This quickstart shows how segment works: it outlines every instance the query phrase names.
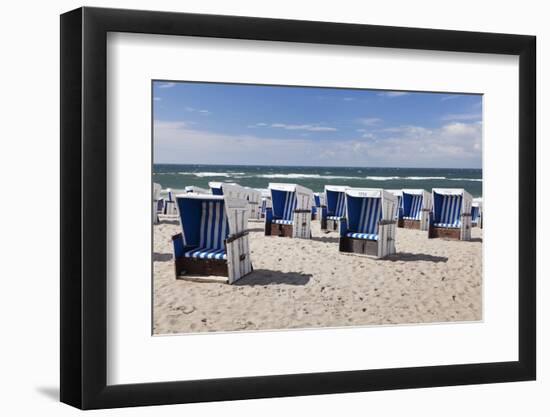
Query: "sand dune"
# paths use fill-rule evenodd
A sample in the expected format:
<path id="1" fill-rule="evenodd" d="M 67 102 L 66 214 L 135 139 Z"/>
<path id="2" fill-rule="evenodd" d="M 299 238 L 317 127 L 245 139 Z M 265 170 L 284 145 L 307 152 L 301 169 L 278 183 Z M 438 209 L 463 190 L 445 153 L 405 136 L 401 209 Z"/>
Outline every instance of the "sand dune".
<path id="1" fill-rule="evenodd" d="M 313 240 L 304 240 L 263 236 L 263 223 L 250 223 L 251 254 L 254 272 L 232 285 L 216 282 L 194 282 L 175 278 L 172 258 L 171 235 L 180 231 L 176 221 L 165 219 L 154 227 L 154 334 L 201 332 L 356 326 L 383 324 L 400 324 L 482 320 L 482 230 L 473 228 L 473 240 L 469 242 L 434 239 L 427 239 L 426 232 L 397 228 L 397 254 L 382 261 L 338 252 L 338 235 L 334 233 L 321 233 L 318 222 L 312 224 Z"/>

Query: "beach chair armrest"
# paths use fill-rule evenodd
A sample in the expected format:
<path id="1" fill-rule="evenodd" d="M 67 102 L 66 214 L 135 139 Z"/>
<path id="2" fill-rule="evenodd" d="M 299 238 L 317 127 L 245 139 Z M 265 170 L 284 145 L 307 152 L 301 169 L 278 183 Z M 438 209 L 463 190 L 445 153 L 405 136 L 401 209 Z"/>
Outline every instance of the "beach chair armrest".
<path id="1" fill-rule="evenodd" d="M 265 212 L 265 219 L 267 223 L 271 223 L 273 218 L 273 212 L 272 208 L 268 207 L 266 207 Z"/>
<path id="2" fill-rule="evenodd" d="M 327 208 L 326 206 L 322 206 L 320 207 L 321 215 L 321 219 L 323 220 L 327 218 L 327 212 L 328 214 Z"/>
<path id="3" fill-rule="evenodd" d="M 339 232 L 341 237 L 345 237 L 346 234 L 348 230 L 347 221 L 347 219 L 345 218 L 341 218 L 339 222 Z"/>
<path id="4" fill-rule="evenodd" d="M 185 251 L 185 247 L 182 233 L 178 233 L 178 234 L 172 236 L 172 240 L 174 253 L 174 257 L 176 258 L 180 258 L 184 256 Z"/>
<path id="5" fill-rule="evenodd" d="M 247 236 L 249 234 L 248 230 L 245 230 L 237 233 L 231 234 L 226 238 L 226 244 L 228 244 L 243 237 L 243 236 Z"/>

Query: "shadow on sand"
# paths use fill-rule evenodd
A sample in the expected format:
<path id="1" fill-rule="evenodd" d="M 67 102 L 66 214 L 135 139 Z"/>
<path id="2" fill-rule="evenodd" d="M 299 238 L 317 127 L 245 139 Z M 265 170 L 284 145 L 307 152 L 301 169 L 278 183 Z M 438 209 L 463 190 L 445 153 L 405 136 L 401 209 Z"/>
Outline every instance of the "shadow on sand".
<path id="1" fill-rule="evenodd" d="M 435 256 L 427 254 L 415 253 L 401 252 L 394 254 L 380 260 L 391 261 L 393 262 L 398 261 L 403 261 L 407 262 L 416 261 L 424 261 L 437 263 L 442 262 L 447 262 L 449 257 L 439 256 Z"/>
<path id="2" fill-rule="evenodd" d="M 339 243 L 339 237 L 337 236 L 319 236 L 315 237 L 312 237 L 311 240 L 316 241 L 327 243 Z"/>
<path id="3" fill-rule="evenodd" d="M 167 262 L 172 260 L 173 258 L 171 253 L 160 253 L 154 252 L 153 255 L 153 261 L 156 262 Z"/>
<path id="4" fill-rule="evenodd" d="M 285 272 L 262 269 L 257 269 L 235 282 L 233 285 L 237 286 L 272 285 L 280 284 L 295 285 L 305 285 L 308 283 L 312 276 L 311 274 L 306 274 L 295 272 Z"/>
<path id="5" fill-rule="evenodd" d="M 175 219 L 161 219 L 158 224 L 164 224 L 177 225 L 179 224 L 179 220 Z"/>

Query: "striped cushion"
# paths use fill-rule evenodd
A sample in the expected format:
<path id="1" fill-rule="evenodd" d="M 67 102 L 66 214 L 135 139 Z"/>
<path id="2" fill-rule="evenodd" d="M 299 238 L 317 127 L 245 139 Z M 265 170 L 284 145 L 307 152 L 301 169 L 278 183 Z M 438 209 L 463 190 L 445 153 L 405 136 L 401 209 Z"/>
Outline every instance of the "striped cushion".
<path id="1" fill-rule="evenodd" d="M 420 220 L 421 216 L 421 213 L 423 197 L 422 195 L 410 195 L 410 206 L 408 206 L 409 210 L 407 214 L 406 220 L 407 219 Z"/>
<path id="2" fill-rule="evenodd" d="M 293 223 L 293 221 L 291 220 L 275 219 L 271 222 L 277 224 L 292 225 Z"/>
<path id="3" fill-rule="evenodd" d="M 364 198 L 362 202 L 358 226 L 356 232 L 366 234 L 377 234 L 378 230 L 378 221 L 382 219 L 381 202 L 381 198 Z"/>
<path id="4" fill-rule="evenodd" d="M 378 240 L 378 236 L 377 234 L 361 233 L 348 232 L 346 235 L 348 237 L 359 239 L 372 240 Z"/>
<path id="5" fill-rule="evenodd" d="M 339 220 L 343 218 L 343 216 L 327 216 L 327 219 L 330 220 Z"/>
<path id="6" fill-rule="evenodd" d="M 461 219 L 462 195 L 443 195 L 442 197 L 441 206 L 436 214 L 434 211 L 434 225 L 441 225 L 437 227 L 460 227 L 461 223 Z M 442 226 L 444 224 L 447 226 Z"/>
<path id="7" fill-rule="evenodd" d="M 217 249 L 224 249 L 224 242 L 229 232 L 227 221 L 223 205 L 223 201 L 202 201 L 202 209 L 200 229 L 200 248 Z"/>
<path id="8" fill-rule="evenodd" d="M 434 223 L 433 225 L 436 227 L 453 228 L 460 228 L 460 224 L 448 223 Z"/>
<path id="9" fill-rule="evenodd" d="M 403 216 L 403 219 L 410 220 L 419 220 L 418 218 L 406 216 Z"/>
<path id="10" fill-rule="evenodd" d="M 226 251 L 223 249 L 214 249 L 202 248 L 198 248 L 184 253 L 184 256 L 188 258 L 212 259 L 225 260 L 227 259 L 226 255 Z"/>

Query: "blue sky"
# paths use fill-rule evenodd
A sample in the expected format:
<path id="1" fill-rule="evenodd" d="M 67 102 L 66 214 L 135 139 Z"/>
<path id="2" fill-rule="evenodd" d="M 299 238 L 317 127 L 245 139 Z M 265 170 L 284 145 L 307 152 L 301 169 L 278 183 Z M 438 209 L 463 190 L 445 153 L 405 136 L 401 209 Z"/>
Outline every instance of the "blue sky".
<path id="1" fill-rule="evenodd" d="M 243 164 L 330 166 L 424 167 L 481 168 L 482 121 L 482 95 L 404 92 L 390 91 L 249 85 L 154 81 L 153 86 L 154 138 L 154 162 L 160 163 Z"/>

